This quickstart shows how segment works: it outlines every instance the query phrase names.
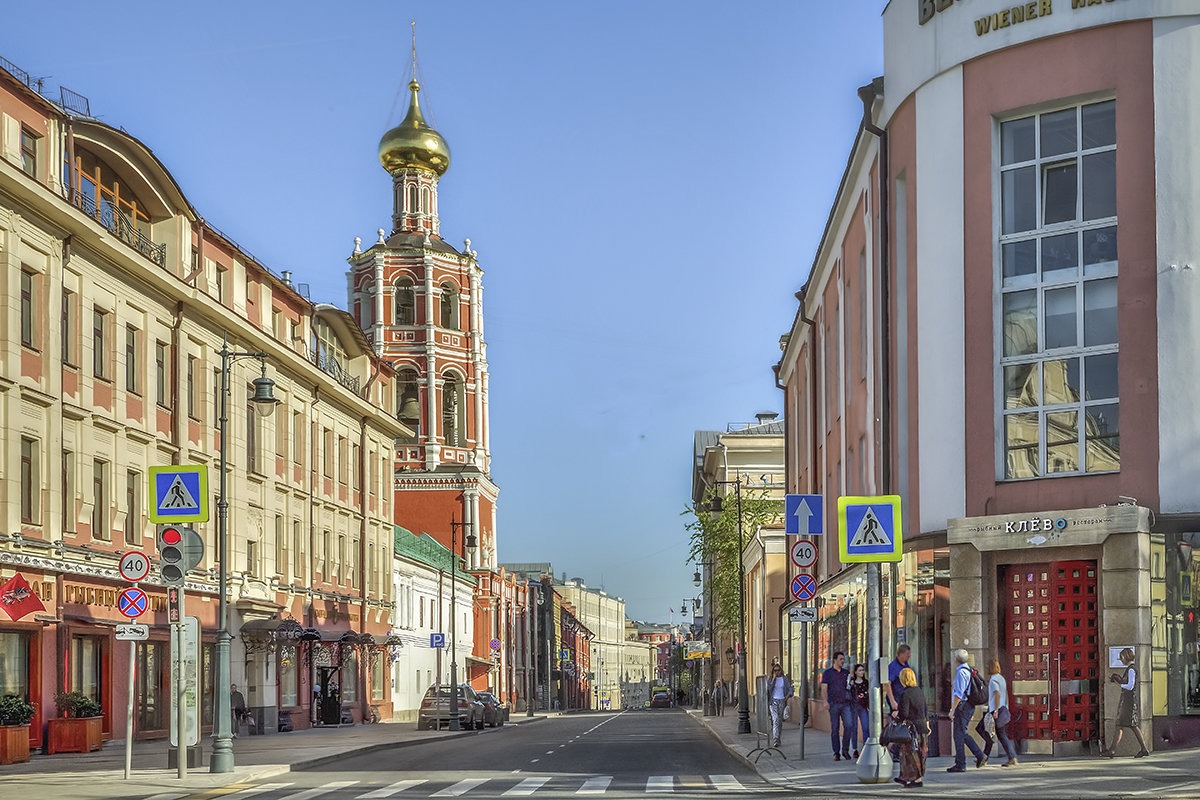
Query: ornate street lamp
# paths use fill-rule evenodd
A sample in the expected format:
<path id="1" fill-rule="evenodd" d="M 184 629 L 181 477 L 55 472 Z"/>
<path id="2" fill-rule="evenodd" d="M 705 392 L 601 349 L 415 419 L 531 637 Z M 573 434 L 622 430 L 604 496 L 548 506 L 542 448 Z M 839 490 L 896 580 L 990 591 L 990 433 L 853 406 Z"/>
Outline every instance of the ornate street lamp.
<path id="1" fill-rule="evenodd" d="M 261 364 L 261 376 L 253 380 L 254 392 L 250 400 L 261 417 L 269 416 L 278 402 L 273 393 L 274 381 L 266 375 L 266 352 L 230 351 L 227 334 L 219 352 L 221 359 L 219 478 L 218 523 L 218 628 L 215 649 L 216 672 L 213 749 L 210 765 L 211 773 L 227 773 L 235 770 L 232 741 L 230 652 L 231 634 L 229 630 L 227 595 L 228 563 L 227 525 L 228 521 L 227 475 L 227 434 L 229 381 L 230 369 L 236 361 L 246 358 L 256 358 Z M 184 758 L 186 748 L 181 744 L 179 758 Z"/>

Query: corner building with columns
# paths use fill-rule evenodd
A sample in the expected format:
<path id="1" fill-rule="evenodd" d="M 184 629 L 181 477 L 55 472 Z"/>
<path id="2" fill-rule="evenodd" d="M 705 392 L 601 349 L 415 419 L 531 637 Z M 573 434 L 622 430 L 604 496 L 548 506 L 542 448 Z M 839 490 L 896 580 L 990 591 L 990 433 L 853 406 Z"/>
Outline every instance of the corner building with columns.
<path id="1" fill-rule="evenodd" d="M 351 311 L 379 354 L 396 368 L 395 401 L 398 418 L 416 433 L 396 441 L 394 482 L 397 537 L 427 534 L 454 552 L 458 567 L 476 587 L 470 610 L 472 624 L 458 624 L 458 636 L 474 628 L 473 652 L 459 666 L 458 678 L 513 703 L 523 694 L 516 670 L 525 591 L 496 567 L 496 504 L 498 489 L 490 475 L 487 359 L 483 336 L 482 271 L 468 239 L 460 251 L 442 237 L 438 206 L 439 181 L 451 165 L 448 142 L 426 122 L 420 103 L 420 85 L 415 78 L 410 84 L 410 106 L 403 122 L 382 136 L 378 155 L 393 184 L 392 230 L 379 229 L 377 241 L 364 251 L 358 239 L 349 261 L 348 286 Z"/>
<path id="2" fill-rule="evenodd" d="M 903 500 L 903 561 L 883 566 L 883 655 L 907 642 L 931 711 L 941 715 L 933 747 L 949 753 L 952 651 L 963 647 L 983 673 L 995 657 L 1008 681 L 1013 733 L 1025 753 L 1093 752 L 1112 743 L 1120 690 L 1109 677 L 1126 675 L 1118 654 L 1132 647 L 1142 733 L 1152 749 L 1192 746 L 1200 739 L 1200 596 L 1193 590 L 1200 565 L 1200 468 L 1193 452 L 1200 435 L 1194 400 L 1200 381 L 1200 155 L 1196 147 L 1200 5 L 1194 0 L 1043 0 L 1015 5 L 1009 0 L 891 0 L 883 14 L 885 75 L 859 90 L 865 112 L 780 359 L 776 374 L 786 394 L 788 491 L 822 493 L 830 510 L 839 495 L 899 494 Z M 797 629 L 788 648 L 793 668 L 815 675 L 835 649 L 866 661 L 864 566 L 839 563 L 835 535 L 820 538 L 817 641 L 827 643 L 800 665 Z M 1132 755 L 1138 743 L 1126 735 L 1117 756 Z M 826 531 L 836 532 L 834 514 L 827 510 Z"/>

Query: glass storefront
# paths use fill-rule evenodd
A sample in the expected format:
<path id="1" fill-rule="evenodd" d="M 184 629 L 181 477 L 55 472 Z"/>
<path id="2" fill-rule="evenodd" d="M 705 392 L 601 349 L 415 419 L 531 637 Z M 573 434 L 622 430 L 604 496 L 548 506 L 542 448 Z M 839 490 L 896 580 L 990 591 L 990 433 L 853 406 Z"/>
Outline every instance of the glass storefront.
<path id="1" fill-rule="evenodd" d="M 1196 581 L 1200 576 L 1200 532 L 1151 533 L 1151 608 L 1153 696 L 1153 713 L 1157 716 L 1175 716 L 1200 714 L 1200 594 L 1195 589 Z"/>

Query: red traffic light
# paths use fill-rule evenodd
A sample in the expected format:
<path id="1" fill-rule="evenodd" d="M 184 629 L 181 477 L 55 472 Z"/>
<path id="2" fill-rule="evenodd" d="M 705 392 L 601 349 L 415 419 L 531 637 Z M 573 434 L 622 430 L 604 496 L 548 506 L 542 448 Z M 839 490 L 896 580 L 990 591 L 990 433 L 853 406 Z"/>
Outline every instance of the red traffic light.
<path id="1" fill-rule="evenodd" d="M 178 529 L 173 527 L 168 527 L 163 530 L 161 536 L 163 543 L 168 544 L 176 544 L 180 543 L 182 539 L 182 535 Z"/>

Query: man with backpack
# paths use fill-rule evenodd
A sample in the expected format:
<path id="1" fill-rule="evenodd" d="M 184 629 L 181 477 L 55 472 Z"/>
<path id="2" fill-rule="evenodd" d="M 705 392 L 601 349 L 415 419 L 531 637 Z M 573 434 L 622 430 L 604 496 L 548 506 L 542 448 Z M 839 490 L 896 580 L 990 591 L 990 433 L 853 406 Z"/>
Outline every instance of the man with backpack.
<path id="1" fill-rule="evenodd" d="M 968 728 L 974 713 L 974 706 L 987 703 L 987 690 L 986 685 L 978 674 L 968 663 L 968 652 L 964 649 L 957 649 L 953 654 L 956 665 L 956 670 L 952 686 L 952 702 L 950 712 L 953 723 L 953 739 L 955 750 L 955 764 L 946 771 L 956 773 L 966 772 L 966 757 L 965 748 L 969 747 L 976 759 L 976 767 L 982 767 L 987 764 L 988 757 L 969 733 Z"/>

